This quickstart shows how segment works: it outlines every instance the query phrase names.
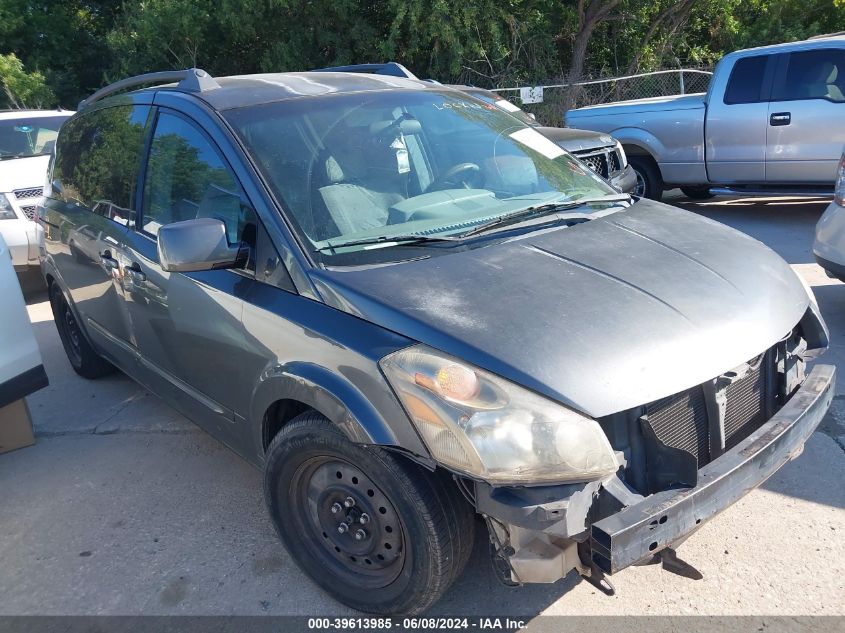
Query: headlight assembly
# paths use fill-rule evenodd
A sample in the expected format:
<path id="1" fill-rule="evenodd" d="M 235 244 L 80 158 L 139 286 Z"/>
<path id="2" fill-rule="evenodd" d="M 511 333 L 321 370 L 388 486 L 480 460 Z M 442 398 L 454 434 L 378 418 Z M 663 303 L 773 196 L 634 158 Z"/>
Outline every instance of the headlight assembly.
<path id="1" fill-rule="evenodd" d="M 615 146 L 616 151 L 620 161 L 620 169 L 624 169 L 628 163 L 626 154 L 622 145 L 619 141 L 616 141 Z"/>
<path id="2" fill-rule="evenodd" d="M 5 194 L 0 194 L 0 220 L 17 219 L 15 212 L 8 200 Z"/>
<path id="3" fill-rule="evenodd" d="M 381 360 L 380 365 L 434 458 L 447 466 L 495 484 L 540 483 L 584 481 L 602 478 L 616 471 L 618 464 L 613 451 L 604 433 L 596 421 L 488 372 L 459 361 L 427 347 L 420 345 L 390 354 Z"/>

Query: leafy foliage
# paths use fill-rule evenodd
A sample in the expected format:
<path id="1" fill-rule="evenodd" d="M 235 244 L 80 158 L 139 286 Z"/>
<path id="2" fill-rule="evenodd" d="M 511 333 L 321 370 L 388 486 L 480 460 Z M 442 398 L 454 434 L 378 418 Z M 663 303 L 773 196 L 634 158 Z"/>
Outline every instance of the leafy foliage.
<path id="1" fill-rule="evenodd" d="M 149 0 L 0 0 L 0 53 L 14 53 L 24 66 L 10 71 L 22 90 L 37 90 L 27 97 L 51 106 L 50 92 L 37 92 L 39 80 L 56 95 L 57 101 L 68 107 L 103 84 L 129 74 L 198 65 L 216 75 L 301 70 L 323 66 L 395 59 L 421 76 L 488 87 L 559 81 L 687 65 L 711 65 L 724 53 L 737 48 L 800 39 L 816 34 L 845 30 L 845 0 L 461 0 L 376 0 Z"/>
<path id="2" fill-rule="evenodd" d="M 51 89 L 46 85 L 45 78 L 40 72 L 25 72 L 22 62 L 12 53 L 6 55 L 0 55 L 0 80 L 8 105 L 17 108 L 39 108 L 52 105 L 55 97 Z"/>

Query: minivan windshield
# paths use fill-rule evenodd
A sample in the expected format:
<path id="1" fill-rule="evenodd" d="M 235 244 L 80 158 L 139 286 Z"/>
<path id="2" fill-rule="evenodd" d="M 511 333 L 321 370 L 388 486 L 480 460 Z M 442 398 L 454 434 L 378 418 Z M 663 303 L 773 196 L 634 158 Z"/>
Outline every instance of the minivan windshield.
<path id="1" fill-rule="evenodd" d="M 351 263 L 349 253 L 380 250 L 383 260 L 408 259 L 408 250 L 451 244 L 480 225 L 523 210 L 615 196 L 614 189 L 555 144 L 497 107 L 453 90 L 420 90 L 382 91 L 303 98 L 235 109 L 223 113 L 241 138 L 307 249 L 326 263 Z"/>
<path id="2" fill-rule="evenodd" d="M 513 103 L 490 91 L 479 89 L 465 89 L 464 91 L 473 96 L 487 103 L 492 104 L 507 112 L 527 125 L 534 127 L 539 126 L 538 122 L 527 113 Z"/>
<path id="3" fill-rule="evenodd" d="M 59 129 L 70 115 L 65 116 L 35 117 L 23 117 L 14 119 L 0 120 L 0 160 L 50 154 L 57 138 Z"/>

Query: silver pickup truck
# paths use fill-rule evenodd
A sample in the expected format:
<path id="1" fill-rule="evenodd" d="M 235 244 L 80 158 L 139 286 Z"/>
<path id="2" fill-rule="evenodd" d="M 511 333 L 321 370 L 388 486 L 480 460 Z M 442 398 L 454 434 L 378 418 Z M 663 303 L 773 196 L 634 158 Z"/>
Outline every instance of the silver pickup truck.
<path id="1" fill-rule="evenodd" d="M 845 139 L 845 36 L 839 35 L 733 52 L 722 59 L 716 68 L 707 93 L 644 99 L 579 108 L 565 113 L 565 125 L 610 133 L 621 142 L 638 178 L 638 194 L 658 200 L 665 189 L 679 186 L 688 197 L 705 198 L 719 192 L 785 192 L 808 193 L 831 192 Z"/>

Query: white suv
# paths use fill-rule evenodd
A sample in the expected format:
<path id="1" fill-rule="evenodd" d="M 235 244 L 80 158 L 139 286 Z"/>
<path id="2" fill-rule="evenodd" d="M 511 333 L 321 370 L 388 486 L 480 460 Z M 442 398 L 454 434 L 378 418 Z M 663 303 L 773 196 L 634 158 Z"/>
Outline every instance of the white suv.
<path id="1" fill-rule="evenodd" d="M 37 222 L 37 207 L 41 205 L 49 160 L 61 125 L 74 112 L 66 111 L 42 111 L 13 110 L 0 112 L 0 233 L 8 246 L 16 272 L 38 267 L 38 253 L 43 233 L 42 228 Z"/>

